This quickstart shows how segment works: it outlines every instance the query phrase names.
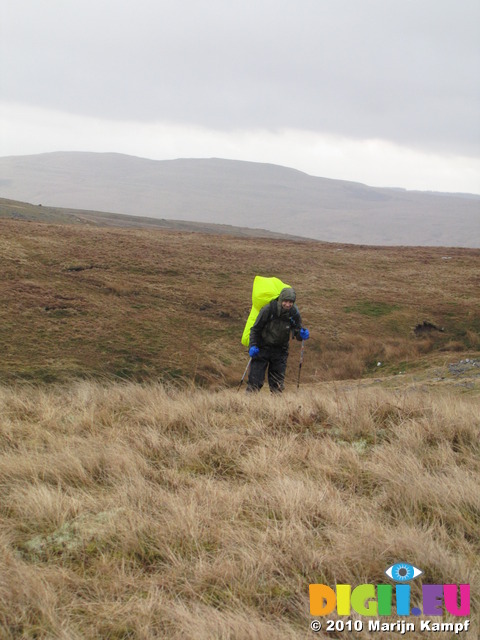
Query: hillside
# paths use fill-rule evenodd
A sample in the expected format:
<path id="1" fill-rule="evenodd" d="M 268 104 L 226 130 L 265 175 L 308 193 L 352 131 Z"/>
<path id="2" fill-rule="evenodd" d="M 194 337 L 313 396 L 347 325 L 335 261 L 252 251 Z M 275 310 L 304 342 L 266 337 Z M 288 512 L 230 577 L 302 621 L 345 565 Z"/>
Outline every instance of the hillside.
<path id="1" fill-rule="evenodd" d="M 300 310 L 312 337 L 307 344 L 301 379 L 307 382 L 403 374 L 427 365 L 444 369 L 447 364 L 478 353 L 480 328 L 479 284 L 480 250 L 469 249 L 371 247 L 288 240 L 223 236 L 167 230 L 129 229 L 45 223 L 0 219 L 0 260 L 2 265 L 0 321 L 0 381 L 62 382 L 87 377 L 145 380 L 176 380 L 214 386 L 237 385 L 249 357 L 239 341 L 250 309 L 251 288 L 255 275 L 275 275 L 296 288 Z M 292 344 L 286 383 L 295 385 L 300 343 Z"/>
<path id="2" fill-rule="evenodd" d="M 479 519 L 480 249 L 422 247 L 374 247 L 155 228 L 117 227 L 114 216 L 101 222 L 94 211 L 72 224 L 72 212 L 16 203 L 27 219 L 0 218 L 0 522 L 0 638 L 48 640 L 180 640 L 299 640 L 310 636 L 309 584 L 391 584 L 384 571 L 395 562 L 409 562 L 424 572 L 412 585 L 412 607 L 421 603 L 421 584 L 471 584 L 470 635 L 477 638 L 479 609 L 478 541 Z M 297 383 L 299 343 L 292 344 L 285 394 L 273 398 L 266 389 L 254 396 L 236 391 L 248 358 L 240 340 L 249 309 L 254 275 L 275 275 L 296 288 L 300 310 L 312 336 L 307 343 L 300 390 Z M 323 633 L 316 636 L 368 640 L 367 617 L 351 614 L 365 623 L 363 631 Z M 452 640 L 451 632 L 434 633 L 439 640 Z M 376 638 L 390 640 L 398 634 L 379 632 Z M 51 221 L 34 220 L 37 209 Z M 422 615 L 403 618 L 418 625 Z M 441 622 L 459 622 L 446 613 Z M 394 625 L 396 614 L 381 619 Z"/>
<path id="3" fill-rule="evenodd" d="M 166 229 L 191 232 L 200 232 L 215 235 L 227 235 L 245 237 L 254 237 L 277 238 L 303 240 L 293 235 L 276 233 L 262 229 L 256 229 L 237 227 L 230 225 L 174 220 L 169 220 L 126 215 L 122 214 L 38 205 L 0 198 L 0 218 L 16 220 L 62 224 L 87 225 L 103 227 L 115 227 L 145 229 Z"/>
<path id="4" fill-rule="evenodd" d="M 166 161 L 156 161 L 117 154 L 102 154 L 71 152 L 60 152 L 33 156 L 17 156 L 0 158 L 0 197 L 58 207 L 103 211 L 154 218 L 231 225 L 238 227 L 258 228 L 325 241 L 373 245 L 446 246 L 480 247 L 480 196 L 441 194 L 369 187 L 358 183 L 314 177 L 292 169 L 274 165 L 218 159 L 182 159 Z"/>

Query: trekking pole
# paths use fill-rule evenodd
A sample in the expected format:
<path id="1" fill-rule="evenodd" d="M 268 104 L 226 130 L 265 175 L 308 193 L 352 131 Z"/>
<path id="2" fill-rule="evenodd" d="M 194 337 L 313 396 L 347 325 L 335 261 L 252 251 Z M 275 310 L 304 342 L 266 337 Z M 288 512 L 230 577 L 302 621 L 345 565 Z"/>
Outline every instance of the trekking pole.
<path id="1" fill-rule="evenodd" d="M 299 366 L 298 375 L 297 386 L 297 390 L 299 389 L 300 383 L 301 368 L 303 363 L 304 353 L 304 346 L 305 342 L 306 341 L 302 340 L 302 344 L 301 348 Z"/>
<path id="2" fill-rule="evenodd" d="M 243 382 L 248 370 L 252 360 L 252 357 L 250 357 L 240 382 L 238 386 L 237 391 L 238 392 Z"/>

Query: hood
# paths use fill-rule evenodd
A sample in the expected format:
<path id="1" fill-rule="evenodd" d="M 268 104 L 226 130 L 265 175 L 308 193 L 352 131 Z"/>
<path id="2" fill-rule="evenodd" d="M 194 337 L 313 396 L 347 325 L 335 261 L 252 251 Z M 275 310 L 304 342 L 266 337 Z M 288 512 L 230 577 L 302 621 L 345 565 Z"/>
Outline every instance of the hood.
<path id="1" fill-rule="evenodd" d="M 294 289 L 290 287 L 285 287 L 287 288 L 282 289 L 278 299 L 280 303 L 280 305 L 283 301 L 287 300 L 291 300 L 293 302 L 297 301 L 296 300 L 296 294 Z"/>
<path id="2" fill-rule="evenodd" d="M 278 309 L 279 315 L 282 311 L 282 302 L 286 300 L 290 300 L 295 303 L 296 298 L 296 294 L 294 289 L 290 287 L 285 287 L 287 288 L 282 289 L 278 299 Z"/>

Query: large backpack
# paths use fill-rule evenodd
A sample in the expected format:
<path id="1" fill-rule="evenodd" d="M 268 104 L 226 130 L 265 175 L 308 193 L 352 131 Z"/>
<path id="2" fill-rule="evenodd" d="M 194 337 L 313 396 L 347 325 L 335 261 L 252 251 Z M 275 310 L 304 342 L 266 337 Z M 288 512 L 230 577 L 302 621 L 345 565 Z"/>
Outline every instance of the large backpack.
<path id="1" fill-rule="evenodd" d="M 252 288 L 252 307 L 244 329 L 241 341 L 244 346 L 248 347 L 249 343 L 250 331 L 262 307 L 278 297 L 283 289 L 290 286 L 275 277 L 270 277 L 256 276 Z"/>

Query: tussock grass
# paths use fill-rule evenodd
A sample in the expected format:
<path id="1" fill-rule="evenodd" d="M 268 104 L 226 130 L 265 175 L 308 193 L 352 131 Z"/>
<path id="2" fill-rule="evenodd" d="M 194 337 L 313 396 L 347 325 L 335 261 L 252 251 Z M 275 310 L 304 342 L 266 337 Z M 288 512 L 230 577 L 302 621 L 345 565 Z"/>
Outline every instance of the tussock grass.
<path id="1" fill-rule="evenodd" d="M 81 382 L 68 386 L 0 388 L 0 638 L 23 638 L 101 638 L 292 639 L 309 637 L 308 583 L 384 583 L 386 567 L 398 561 L 410 562 L 424 570 L 424 582 L 472 584 L 472 624 L 477 624 L 479 581 L 478 563 L 480 518 L 478 397 L 340 386 L 310 387 L 275 398 L 263 393 L 253 397 L 225 390 L 217 393 L 151 384 Z M 419 597 L 420 579 L 412 583 L 412 602 Z"/>

